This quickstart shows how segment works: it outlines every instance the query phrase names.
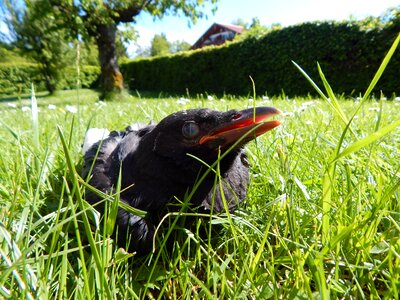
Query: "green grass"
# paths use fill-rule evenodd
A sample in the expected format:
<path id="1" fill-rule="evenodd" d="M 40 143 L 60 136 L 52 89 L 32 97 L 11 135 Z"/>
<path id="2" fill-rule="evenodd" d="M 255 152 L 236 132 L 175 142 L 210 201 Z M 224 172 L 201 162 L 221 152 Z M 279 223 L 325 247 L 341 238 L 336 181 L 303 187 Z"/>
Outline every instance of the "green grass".
<path id="1" fill-rule="evenodd" d="M 67 91 L 52 97 L 37 94 L 37 103 L 28 99 L 0 99 L 1 120 L 0 133 L 0 287 L 0 298 L 21 299 L 246 299 L 288 298 L 398 299 L 400 286 L 400 142 L 399 99 L 369 98 L 369 94 L 382 73 L 399 40 L 400 35 L 361 100 L 337 98 L 320 70 L 327 96 L 317 86 L 321 99 L 252 99 L 228 97 L 224 100 L 204 98 L 190 99 L 125 97 L 119 102 L 97 102 L 98 94 L 89 90 Z M 156 121 L 177 110 L 189 108 L 206 107 L 224 110 L 235 108 L 242 109 L 256 105 L 275 106 L 285 112 L 283 125 L 246 146 L 251 166 L 251 182 L 245 204 L 235 213 L 200 217 L 184 211 L 168 215 L 157 233 L 156 252 L 145 257 L 138 257 L 114 246 L 110 237 L 118 195 L 104 195 L 106 200 L 112 200 L 104 223 L 100 223 L 98 214 L 84 200 L 84 188 L 90 188 L 78 174 L 82 158 L 80 147 L 87 127 L 102 127 L 121 129 L 130 123 Z M 183 227 L 181 221 L 186 217 L 191 219 L 189 228 Z"/>
<path id="2" fill-rule="evenodd" d="M 126 102 L 97 103 L 97 93 L 88 90 L 62 92 L 55 98 L 37 96 L 39 110 L 37 128 L 40 141 L 36 142 L 31 110 L 20 107 L 30 103 L 22 100 L 12 107 L 6 102 L 0 103 L 1 115 L 0 141 L 2 152 L 0 160 L 0 294 L 6 298 L 58 298 L 145 298 L 224 298 L 228 299 L 253 298 L 397 298 L 400 285 L 400 206 L 399 202 L 400 168 L 400 131 L 398 127 L 382 135 L 374 142 L 356 145 L 398 121 L 399 101 L 372 100 L 363 102 L 352 120 L 350 132 L 343 137 L 345 125 L 327 102 L 316 99 L 257 99 L 256 105 L 276 106 L 285 112 L 283 125 L 247 146 L 251 164 L 251 183 L 245 205 L 235 214 L 212 217 L 213 236 L 210 240 L 200 233 L 202 226 L 208 229 L 207 221 L 200 219 L 192 229 L 181 229 L 177 216 L 171 216 L 165 221 L 176 225 L 161 231 L 156 254 L 143 258 L 132 256 L 113 245 L 106 230 L 94 226 L 98 221 L 91 208 L 81 201 L 83 185 L 74 169 L 81 161 L 80 147 L 87 126 L 121 129 L 130 123 L 156 121 L 177 110 L 196 107 L 209 107 L 222 110 L 251 107 L 255 104 L 247 98 L 233 98 L 222 100 L 192 99 L 185 104 L 178 104 L 176 98 L 144 99 L 133 97 Z M 338 102 L 345 116 L 352 116 L 361 102 L 339 98 Z M 176 242 L 163 247 L 163 235 L 176 235 Z M 334 171 L 329 170 L 340 143 L 339 153 L 349 152 L 336 159 Z M 329 209 L 322 203 L 329 189 Z"/>

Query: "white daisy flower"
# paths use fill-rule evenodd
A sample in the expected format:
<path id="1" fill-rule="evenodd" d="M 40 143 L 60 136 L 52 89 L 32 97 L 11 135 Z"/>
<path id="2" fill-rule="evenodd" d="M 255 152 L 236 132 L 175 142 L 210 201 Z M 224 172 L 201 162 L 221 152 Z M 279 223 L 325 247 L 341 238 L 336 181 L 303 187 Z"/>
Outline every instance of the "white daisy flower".
<path id="1" fill-rule="evenodd" d="M 70 105 L 66 105 L 65 108 L 67 111 L 74 114 L 77 113 L 78 110 L 76 106 Z"/>

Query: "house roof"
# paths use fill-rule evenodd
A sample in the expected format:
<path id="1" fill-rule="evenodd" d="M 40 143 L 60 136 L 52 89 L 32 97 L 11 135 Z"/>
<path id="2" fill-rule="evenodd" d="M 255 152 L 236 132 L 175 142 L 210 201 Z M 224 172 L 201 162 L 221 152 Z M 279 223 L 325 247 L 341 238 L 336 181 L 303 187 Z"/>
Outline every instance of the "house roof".
<path id="1" fill-rule="evenodd" d="M 194 49 L 199 48 L 199 44 L 200 45 L 211 35 L 215 32 L 218 28 L 223 29 L 234 32 L 239 34 L 243 31 L 243 27 L 241 26 L 228 24 L 214 23 L 213 23 L 201 37 L 192 45 L 191 49 Z"/>
<path id="2" fill-rule="evenodd" d="M 243 31 L 243 27 L 242 26 L 229 24 L 213 23 L 215 24 L 228 29 L 233 31 L 237 33 L 241 33 Z"/>

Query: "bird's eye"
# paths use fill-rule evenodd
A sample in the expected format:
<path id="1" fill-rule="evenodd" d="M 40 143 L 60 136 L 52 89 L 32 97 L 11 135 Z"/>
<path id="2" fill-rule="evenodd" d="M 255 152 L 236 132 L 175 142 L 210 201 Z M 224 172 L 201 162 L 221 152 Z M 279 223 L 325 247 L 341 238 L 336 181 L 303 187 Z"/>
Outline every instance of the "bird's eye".
<path id="1" fill-rule="evenodd" d="M 193 121 L 189 121 L 184 124 L 182 128 L 182 133 L 185 138 L 187 138 L 191 139 L 195 137 L 199 134 L 200 130 L 198 125 L 194 122 Z"/>

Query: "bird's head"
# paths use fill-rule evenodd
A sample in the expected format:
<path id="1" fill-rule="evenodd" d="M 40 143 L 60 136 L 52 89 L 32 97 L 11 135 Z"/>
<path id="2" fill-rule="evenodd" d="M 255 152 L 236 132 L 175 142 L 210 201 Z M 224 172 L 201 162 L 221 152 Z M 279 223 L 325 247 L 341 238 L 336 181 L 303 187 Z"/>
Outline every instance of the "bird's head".
<path id="1" fill-rule="evenodd" d="M 223 152 L 240 140 L 236 149 L 248 142 L 280 125 L 282 121 L 276 120 L 265 121 L 266 119 L 276 115 L 281 114 L 281 111 L 272 107 L 257 107 L 239 111 L 233 110 L 225 112 L 216 111 L 208 109 L 194 109 L 177 112 L 166 117 L 152 130 L 152 134 L 154 141 L 152 150 L 161 156 L 172 158 L 179 158 L 179 161 L 186 161 L 181 159 L 189 153 L 209 163 L 215 162 L 219 149 Z"/>

